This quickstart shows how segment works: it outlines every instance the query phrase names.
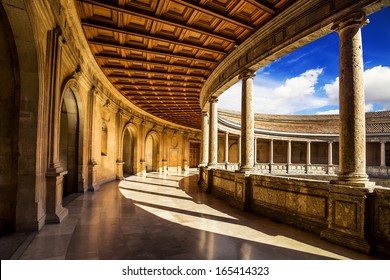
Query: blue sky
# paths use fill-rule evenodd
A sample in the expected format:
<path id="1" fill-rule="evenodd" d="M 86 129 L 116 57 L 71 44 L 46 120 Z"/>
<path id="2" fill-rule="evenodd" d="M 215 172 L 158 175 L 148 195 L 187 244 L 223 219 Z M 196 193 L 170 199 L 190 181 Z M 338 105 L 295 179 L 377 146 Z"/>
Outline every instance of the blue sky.
<path id="1" fill-rule="evenodd" d="M 333 32 L 285 56 L 258 70 L 254 82 L 254 105 L 256 113 L 299 114 L 328 114 L 338 113 L 339 39 L 337 33 Z M 363 55 L 365 75 L 366 111 L 390 110 L 390 6 L 369 16 L 370 23 L 362 28 L 363 48 Z M 241 97 L 241 81 L 223 93 L 219 98 L 219 108 L 238 110 L 242 109 L 238 106 L 237 97 Z"/>

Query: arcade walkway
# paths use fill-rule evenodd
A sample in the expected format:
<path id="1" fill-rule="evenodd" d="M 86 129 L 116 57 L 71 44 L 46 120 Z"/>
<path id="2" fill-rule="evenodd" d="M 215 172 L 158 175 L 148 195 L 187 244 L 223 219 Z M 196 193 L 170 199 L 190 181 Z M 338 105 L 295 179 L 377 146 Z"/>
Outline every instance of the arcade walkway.
<path id="1" fill-rule="evenodd" d="M 80 194 L 66 206 L 69 210 L 69 215 L 61 224 L 47 225 L 32 239 L 28 246 L 21 246 L 13 258 L 28 259 L 301 259 L 370 259 L 374 258 L 325 242 L 315 235 L 245 212 L 234 209 L 219 199 L 198 191 L 196 170 L 185 173 L 164 175 L 150 172 L 146 178 L 134 176 L 129 177 L 122 181 L 108 183 L 95 193 Z"/>

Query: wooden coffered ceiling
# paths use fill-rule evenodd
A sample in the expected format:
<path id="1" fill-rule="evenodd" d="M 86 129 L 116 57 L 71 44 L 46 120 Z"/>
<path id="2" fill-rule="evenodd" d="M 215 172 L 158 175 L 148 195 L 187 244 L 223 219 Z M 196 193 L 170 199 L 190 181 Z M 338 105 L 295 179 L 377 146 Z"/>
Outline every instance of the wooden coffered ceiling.
<path id="1" fill-rule="evenodd" d="M 82 27 L 91 50 L 103 72 L 117 89 L 130 101 L 145 111 L 165 120 L 188 127 L 200 129 L 201 115 L 199 96 L 203 84 L 222 60 L 252 33 L 294 1 L 287 0 L 107 0 L 76 0 L 76 5 Z"/>

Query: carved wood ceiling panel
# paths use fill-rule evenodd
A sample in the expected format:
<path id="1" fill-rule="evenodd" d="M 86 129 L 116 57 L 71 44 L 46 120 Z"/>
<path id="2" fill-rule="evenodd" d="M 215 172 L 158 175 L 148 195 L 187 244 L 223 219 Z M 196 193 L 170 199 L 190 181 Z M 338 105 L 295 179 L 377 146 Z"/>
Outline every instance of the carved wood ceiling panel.
<path id="1" fill-rule="evenodd" d="M 201 111 L 199 103 L 199 95 L 203 84 L 218 64 L 239 44 L 265 23 L 294 1 L 287 0 L 123 0 L 75 0 L 82 27 L 92 52 L 103 72 L 117 89 L 129 100 L 142 109 L 160 118 L 185 126 L 199 129 L 201 122 Z"/>

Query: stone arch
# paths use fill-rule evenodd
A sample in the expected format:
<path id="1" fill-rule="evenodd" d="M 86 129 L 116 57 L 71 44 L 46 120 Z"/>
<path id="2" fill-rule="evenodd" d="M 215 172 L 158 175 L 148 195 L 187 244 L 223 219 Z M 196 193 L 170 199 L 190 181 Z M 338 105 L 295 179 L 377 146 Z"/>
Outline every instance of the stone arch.
<path id="1" fill-rule="evenodd" d="M 10 232 L 15 230 L 16 198 L 17 180 L 18 174 L 17 169 L 18 165 L 17 146 L 19 135 L 18 131 L 19 119 L 20 93 L 18 89 L 20 82 L 19 76 L 18 57 L 15 51 L 15 44 L 10 24 L 1 4 L 0 7 L 0 59 L 3 65 L 0 68 L 0 98 L 0 174 L 0 191 L 1 195 L 0 204 L 0 236 L 6 232 Z"/>
<path id="2" fill-rule="evenodd" d="M 120 148 L 120 161 L 123 162 L 123 170 L 122 175 L 132 175 L 137 173 L 137 130 L 136 126 L 132 123 L 127 123 L 124 127 L 121 135 L 119 144 Z"/>
<path id="3" fill-rule="evenodd" d="M 84 192 L 83 165 L 84 161 L 83 152 L 83 135 L 84 127 L 82 101 L 78 93 L 78 85 L 76 79 L 71 79 L 64 82 L 58 111 L 60 115 L 58 118 L 59 122 L 59 138 L 59 149 L 58 147 L 60 164 L 67 172 L 64 178 L 63 189 L 63 196 L 65 196 L 75 192 Z"/>
<path id="4" fill-rule="evenodd" d="M 12 143 L 11 154 L 16 146 L 19 152 L 9 164 L 17 175 L 11 177 L 14 188 L 10 194 L 12 198 L 5 198 L 10 210 L 5 213 L 9 231 L 20 231 L 39 230 L 44 224 L 45 207 L 44 200 L 44 189 L 46 161 L 45 153 L 39 153 L 46 147 L 41 139 L 42 135 L 38 136 L 38 128 L 44 128 L 42 124 L 38 123 L 42 93 L 39 89 L 42 83 L 43 69 L 40 57 L 43 53 L 35 37 L 37 27 L 31 24 L 30 18 L 34 16 L 29 12 L 29 4 L 22 1 L 10 4 L 0 1 L 0 25 L 4 27 L 0 41 L 7 40 L 10 47 L 10 68 L 13 73 L 13 79 L 8 79 L 2 86 L 3 90 L 13 91 L 14 98 Z M 1 198 L 6 191 L 1 185 Z M 23 80 L 19 74 L 23 73 Z M 9 87 L 12 83 L 13 89 Z M 0 224 L 0 234 L 2 229 Z"/>
<path id="5" fill-rule="evenodd" d="M 146 172 L 154 172 L 159 170 L 160 164 L 159 166 L 160 152 L 160 139 L 159 135 L 156 131 L 152 130 L 146 135 L 145 140 L 145 166 Z"/>

